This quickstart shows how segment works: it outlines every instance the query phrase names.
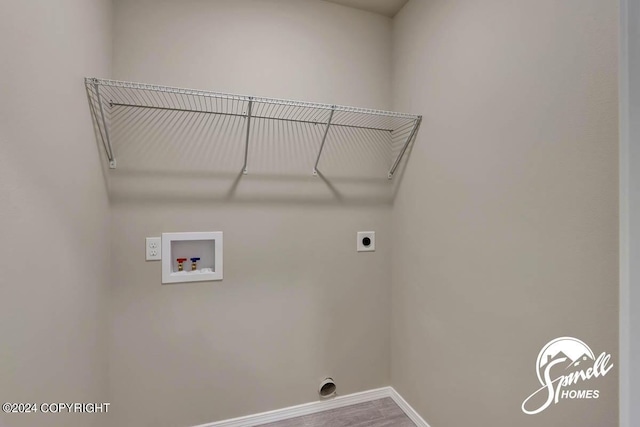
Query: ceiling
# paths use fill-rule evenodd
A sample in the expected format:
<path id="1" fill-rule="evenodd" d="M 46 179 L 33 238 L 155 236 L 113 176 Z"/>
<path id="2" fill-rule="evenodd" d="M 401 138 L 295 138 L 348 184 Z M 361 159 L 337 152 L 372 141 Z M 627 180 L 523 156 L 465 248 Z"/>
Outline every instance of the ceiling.
<path id="1" fill-rule="evenodd" d="M 324 0 L 326 1 L 354 8 L 372 12 L 381 14 L 392 18 L 409 0 Z"/>

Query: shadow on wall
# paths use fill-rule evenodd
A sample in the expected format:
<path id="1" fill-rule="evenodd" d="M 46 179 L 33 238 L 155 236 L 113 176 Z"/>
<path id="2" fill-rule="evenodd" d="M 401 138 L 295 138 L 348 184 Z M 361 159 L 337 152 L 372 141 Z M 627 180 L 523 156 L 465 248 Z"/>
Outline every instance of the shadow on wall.
<path id="1" fill-rule="evenodd" d="M 260 202 L 285 203 L 375 205 L 392 203 L 396 186 L 386 176 L 401 147 L 397 139 L 382 131 L 334 126 L 330 128 L 318 167 L 319 172 L 316 177 L 312 173 L 320 148 L 325 127 L 322 123 L 303 123 L 257 119 L 251 121 L 247 162 L 248 174 L 242 174 L 244 162 L 246 135 L 246 118 L 184 111 L 172 111 L 125 107 L 115 107 L 111 113 L 111 140 L 118 167 L 106 173 L 111 199 L 115 201 L 142 202 L 211 202 L 218 201 L 244 203 Z M 409 152 L 395 176 L 398 180 Z"/>

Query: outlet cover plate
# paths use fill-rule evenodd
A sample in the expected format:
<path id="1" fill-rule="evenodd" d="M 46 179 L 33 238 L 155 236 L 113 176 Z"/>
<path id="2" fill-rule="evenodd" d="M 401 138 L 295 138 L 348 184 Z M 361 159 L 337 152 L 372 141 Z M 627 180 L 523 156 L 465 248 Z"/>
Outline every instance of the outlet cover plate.
<path id="1" fill-rule="evenodd" d="M 156 261 L 162 259 L 162 252 L 161 237 L 149 237 L 145 239 L 146 247 L 146 261 Z"/>
<path id="2" fill-rule="evenodd" d="M 370 252 L 375 251 L 375 231 L 365 231 L 363 232 L 357 232 L 357 252 Z M 364 243 L 367 243 L 366 239 L 368 239 L 368 245 Z"/>

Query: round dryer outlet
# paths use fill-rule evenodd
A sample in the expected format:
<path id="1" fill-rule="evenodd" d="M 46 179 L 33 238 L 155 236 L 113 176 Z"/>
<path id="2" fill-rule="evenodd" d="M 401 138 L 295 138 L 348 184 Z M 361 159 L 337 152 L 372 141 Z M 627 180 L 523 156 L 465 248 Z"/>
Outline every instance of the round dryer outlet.
<path id="1" fill-rule="evenodd" d="M 375 251 L 375 231 L 366 231 L 364 232 L 357 232 L 357 251 L 360 252 Z"/>

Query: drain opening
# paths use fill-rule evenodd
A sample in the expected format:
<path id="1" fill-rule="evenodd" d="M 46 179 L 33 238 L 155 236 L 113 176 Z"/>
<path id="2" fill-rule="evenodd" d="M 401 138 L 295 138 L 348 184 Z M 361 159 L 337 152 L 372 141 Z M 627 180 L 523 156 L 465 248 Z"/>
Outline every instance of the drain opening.
<path id="1" fill-rule="evenodd" d="M 337 388 L 335 383 L 332 378 L 327 378 L 321 382 L 319 389 L 319 394 L 321 398 L 326 398 L 334 396 L 336 394 L 336 390 Z"/>

